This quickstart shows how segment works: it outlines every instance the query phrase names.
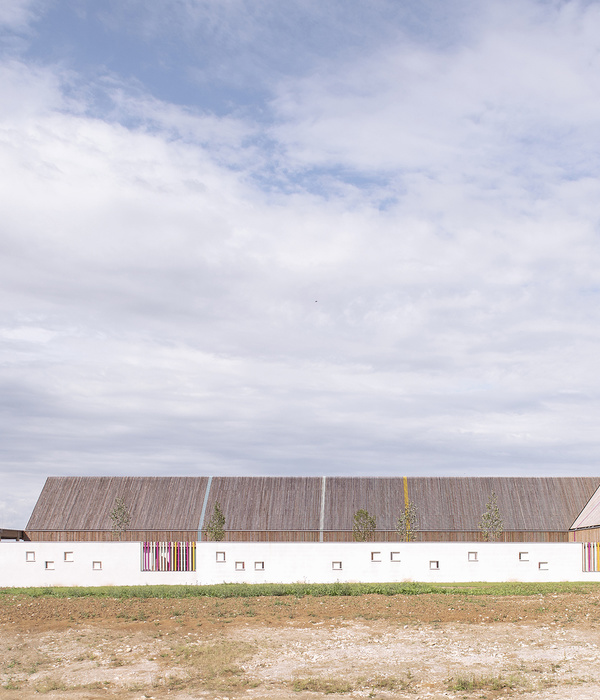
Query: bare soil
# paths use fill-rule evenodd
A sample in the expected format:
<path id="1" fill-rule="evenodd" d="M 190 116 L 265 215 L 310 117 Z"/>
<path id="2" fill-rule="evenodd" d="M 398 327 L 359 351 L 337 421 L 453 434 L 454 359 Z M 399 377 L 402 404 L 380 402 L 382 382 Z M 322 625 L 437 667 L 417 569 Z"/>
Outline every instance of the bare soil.
<path id="1" fill-rule="evenodd" d="M 326 597 L 274 597 L 235 599 L 200 598 L 171 600 L 149 599 L 120 600 L 97 598 L 56 599 L 0 596 L 0 700 L 45 696 L 48 700 L 119 699 L 287 699 L 307 700 L 330 694 L 349 697 L 403 698 L 505 698 L 519 695 L 529 700 L 597 700 L 600 696 L 600 593 L 509 597 L 450 595 Z"/>

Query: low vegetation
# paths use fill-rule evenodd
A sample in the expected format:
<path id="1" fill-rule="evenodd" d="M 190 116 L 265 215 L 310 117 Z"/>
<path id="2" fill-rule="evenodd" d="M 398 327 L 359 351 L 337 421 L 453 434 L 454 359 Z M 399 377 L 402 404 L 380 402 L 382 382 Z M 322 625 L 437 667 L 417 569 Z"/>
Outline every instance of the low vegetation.
<path id="1" fill-rule="evenodd" d="M 273 584 L 223 584 L 202 586 L 160 585 L 100 587 L 52 587 L 0 588 L 0 596 L 21 595 L 34 598 L 41 597 L 70 598 L 84 597 L 133 598 L 156 598 L 160 599 L 208 597 L 215 598 L 239 598 L 293 596 L 299 597 L 310 596 L 324 597 L 333 596 L 357 596 L 378 594 L 387 596 L 406 595 L 446 594 L 450 595 L 531 596 L 558 593 L 578 593 L 599 592 L 600 584 L 579 582 L 525 583 L 501 583 L 431 584 L 411 582 L 387 583 Z"/>
<path id="2" fill-rule="evenodd" d="M 374 696 L 376 691 L 410 691 L 414 679 L 410 673 L 403 677 L 378 675 L 371 678 L 359 678 L 351 680 L 347 677 L 325 677 L 313 676 L 305 678 L 295 678 L 290 685 L 295 692 L 309 691 L 314 693 L 329 694 L 344 694 L 357 692 Z"/>
<path id="3" fill-rule="evenodd" d="M 523 680 L 517 676 L 513 675 L 508 676 L 483 674 L 485 675 L 459 675 L 448 680 L 448 690 L 456 692 L 492 691 L 511 690 L 523 684 Z"/>

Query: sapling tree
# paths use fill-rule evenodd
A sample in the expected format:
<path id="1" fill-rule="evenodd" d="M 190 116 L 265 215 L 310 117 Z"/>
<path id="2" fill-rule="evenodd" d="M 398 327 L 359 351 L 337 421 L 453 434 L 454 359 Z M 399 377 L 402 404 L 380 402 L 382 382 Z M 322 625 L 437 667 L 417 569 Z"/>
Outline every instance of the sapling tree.
<path id="1" fill-rule="evenodd" d="M 209 541 L 222 541 L 225 536 L 225 524 L 226 520 L 219 502 L 217 501 L 214 506 L 213 512 L 209 521 L 204 530 Z"/>
<path id="2" fill-rule="evenodd" d="M 359 509 L 355 514 L 353 520 L 353 535 L 354 541 L 363 541 L 361 542 L 373 541 L 376 527 L 376 518 L 370 515 L 366 509 Z"/>
<path id="3" fill-rule="evenodd" d="M 411 500 L 406 500 L 405 507 L 397 521 L 396 529 L 401 540 L 407 542 L 416 540 L 416 534 L 419 528 L 418 511 L 416 506 Z"/>
<path id="4" fill-rule="evenodd" d="M 124 532 L 127 530 L 131 520 L 129 511 L 123 498 L 117 497 L 114 502 L 114 506 L 109 515 L 112 522 L 112 528 L 113 538 L 117 538 L 121 540 Z"/>
<path id="5" fill-rule="evenodd" d="M 503 521 L 498 507 L 496 493 L 492 491 L 484 513 L 478 526 L 485 541 L 497 541 L 500 537 L 503 531 Z"/>

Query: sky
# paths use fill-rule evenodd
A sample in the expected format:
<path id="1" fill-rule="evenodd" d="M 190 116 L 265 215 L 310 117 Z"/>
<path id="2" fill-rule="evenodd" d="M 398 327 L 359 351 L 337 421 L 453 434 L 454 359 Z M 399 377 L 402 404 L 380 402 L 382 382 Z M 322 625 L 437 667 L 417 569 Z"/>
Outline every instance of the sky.
<path id="1" fill-rule="evenodd" d="M 599 475 L 600 433 L 600 4 L 581 0 L 174 0 L 12 0 L 0 6 L 0 527 L 24 528 L 47 475 L 124 475 L 575 476 Z"/>

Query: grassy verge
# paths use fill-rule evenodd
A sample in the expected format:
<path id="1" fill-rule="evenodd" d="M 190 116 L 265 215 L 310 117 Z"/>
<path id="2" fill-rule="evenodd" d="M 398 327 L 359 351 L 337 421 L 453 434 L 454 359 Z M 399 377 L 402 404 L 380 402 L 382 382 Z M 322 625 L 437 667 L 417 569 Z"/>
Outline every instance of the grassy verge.
<path id="1" fill-rule="evenodd" d="M 489 583 L 447 584 L 405 583 L 389 583 L 273 584 L 223 584 L 204 586 L 157 585 L 102 587 L 54 587 L 6 588 L 0 589 L 0 596 L 52 597 L 58 598 L 94 597 L 120 599 L 142 598 L 175 599 L 202 597 L 225 598 L 237 598 L 285 596 L 358 596 L 375 594 L 389 596 L 402 595 L 447 594 L 453 595 L 528 596 L 567 593 L 585 594 L 600 591 L 600 584 L 578 582 L 574 583 Z"/>

